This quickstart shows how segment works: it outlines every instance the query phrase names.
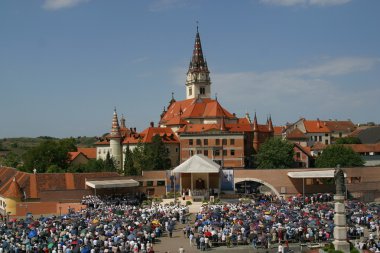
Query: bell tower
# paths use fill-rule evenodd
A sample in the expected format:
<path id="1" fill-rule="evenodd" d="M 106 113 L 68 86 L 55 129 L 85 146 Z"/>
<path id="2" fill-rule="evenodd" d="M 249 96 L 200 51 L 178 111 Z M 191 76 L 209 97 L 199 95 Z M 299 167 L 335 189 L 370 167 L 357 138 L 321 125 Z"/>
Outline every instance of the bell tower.
<path id="1" fill-rule="evenodd" d="M 193 52 L 192 58 L 190 62 L 186 80 L 186 99 L 196 98 L 200 97 L 201 98 L 210 98 L 211 92 L 211 82 L 209 74 L 210 73 L 208 69 L 207 62 L 204 58 L 202 50 L 201 41 L 197 25 L 197 30 Z"/>
<path id="2" fill-rule="evenodd" d="M 111 151 L 110 154 L 113 159 L 114 159 L 115 165 L 118 170 L 122 171 L 123 167 L 122 152 L 122 147 L 121 142 L 122 138 L 121 136 L 119 123 L 116 108 L 114 110 L 112 124 L 111 132 L 109 137 L 110 141 L 110 147 Z"/>

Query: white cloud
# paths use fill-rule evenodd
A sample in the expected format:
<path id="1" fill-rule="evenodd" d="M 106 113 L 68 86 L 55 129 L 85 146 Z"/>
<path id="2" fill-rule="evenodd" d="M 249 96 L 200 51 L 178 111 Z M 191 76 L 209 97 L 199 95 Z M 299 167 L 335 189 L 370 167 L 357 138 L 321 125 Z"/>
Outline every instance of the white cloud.
<path id="1" fill-rule="evenodd" d="M 83 3 L 91 1 L 89 0 L 45 0 L 42 7 L 47 10 L 58 10 L 60 9 L 73 7 L 77 5 Z"/>
<path id="2" fill-rule="evenodd" d="M 272 113 L 277 123 L 283 123 L 287 121 L 295 120 L 299 116 L 309 117 L 332 118 L 352 118 L 354 113 L 361 116 L 365 114 L 367 110 L 379 106 L 378 98 L 380 95 L 380 88 L 370 89 L 365 87 L 366 83 L 359 83 L 364 87 L 359 89 L 352 88 L 347 84 L 330 77 L 341 77 L 346 80 L 349 80 L 349 75 L 374 69 L 380 62 L 378 58 L 341 58 L 330 60 L 313 66 L 281 70 L 262 72 L 216 73 L 211 76 L 213 83 L 213 92 L 218 92 L 218 96 L 225 107 L 241 116 L 246 108 L 252 113 L 255 109 L 262 116 L 268 113 Z"/>
<path id="3" fill-rule="evenodd" d="M 299 5 L 308 6 L 331 6 L 347 4 L 348 3 L 352 1 L 350 0 L 260 0 L 260 3 L 271 5 L 284 6 L 301 6 Z"/>
<path id="4" fill-rule="evenodd" d="M 380 59 L 374 58 L 351 58 L 348 57 L 344 58 L 340 58 L 331 60 L 324 63 L 316 66 L 306 67 L 298 69 L 290 70 L 285 71 L 285 73 L 293 76 L 299 76 L 320 77 L 333 76 L 349 74 L 349 73 L 361 71 L 366 71 L 372 69 L 378 62 L 379 64 Z"/>
<path id="5" fill-rule="evenodd" d="M 156 1 L 149 6 L 149 10 L 154 12 L 167 10 L 169 9 L 178 8 L 182 8 L 188 6 L 189 2 L 189 0 L 160 0 Z"/>
<path id="6" fill-rule="evenodd" d="M 261 3 L 273 5 L 287 6 L 302 5 L 306 4 L 306 0 L 260 0 Z"/>
<path id="7" fill-rule="evenodd" d="M 341 5 L 349 3 L 352 0 L 309 0 L 309 4 L 312 5 L 326 6 Z"/>

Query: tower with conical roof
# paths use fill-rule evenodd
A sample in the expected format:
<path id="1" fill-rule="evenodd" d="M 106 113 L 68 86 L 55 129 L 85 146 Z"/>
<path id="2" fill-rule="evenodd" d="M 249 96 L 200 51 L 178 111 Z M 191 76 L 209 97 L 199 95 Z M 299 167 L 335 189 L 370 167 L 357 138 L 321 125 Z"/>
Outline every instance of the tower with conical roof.
<path id="1" fill-rule="evenodd" d="M 202 50 L 201 41 L 198 29 L 197 25 L 197 30 L 193 52 L 192 58 L 190 62 L 186 80 L 186 99 L 196 98 L 200 97 L 201 98 L 210 98 L 211 94 L 211 82 L 208 68 L 206 60 L 204 58 Z"/>
<path id="2" fill-rule="evenodd" d="M 109 137 L 110 139 L 110 154 L 113 159 L 114 159 L 115 165 L 117 169 L 122 170 L 123 167 L 122 162 L 123 164 L 122 157 L 122 149 L 121 145 L 122 137 L 120 131 L 120 129 L 116 108 L 114 110 L 112 122 L 112 127 L 111 132 Z"/>

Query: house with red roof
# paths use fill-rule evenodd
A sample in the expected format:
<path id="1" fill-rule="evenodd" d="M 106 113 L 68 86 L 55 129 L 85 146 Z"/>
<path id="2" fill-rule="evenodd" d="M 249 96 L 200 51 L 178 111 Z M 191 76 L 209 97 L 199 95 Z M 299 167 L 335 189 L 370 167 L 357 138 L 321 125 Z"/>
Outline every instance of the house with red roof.
<path id="1" fill-rule="evenodd" d="M 136 129 L 130 129 L 127 131 L 121 131 L 121 129 L 127 129 L 125 126 L 125 121 L 121 124 L 121 128 L 119 127 L 116 110 L 114 112 L 111 133 L 106 135 L 104 138 L 95 143 L 96 149 L 96 158 L 105 160 L 108 153 L 113 157 L 117 165 L 121 170 L 123 167 L 123 163 L 125 159 L 125 153 L 128 147 L 132 151 L 139 143 L 148 144 L 152 143 L 153 137 L 159 135 L 162 141 L 167 149 L 172 166 L 177 166 L 179 162 L 180 145 L 178 137 L 169 127 L 155 127 L 153 122 L 150 123 L 150 126 L 141 132 L 137 132 Z"/>
<path id="2" fill-rule="evenodd" d="M 337 138 L 345 137 L 355 130 L 355 126 L 350 120 L 344 121 L 333 120 L 324 121 L 319 119 L 315 120 L 307 120 L 302 118 L 294 123 L 287 126 L 283 133 L 283 137 L 287 139 L 292 142 L 297 143 L 303 146 L 311 147 L 317 142 L 327 145 L 333 144 Z"/>

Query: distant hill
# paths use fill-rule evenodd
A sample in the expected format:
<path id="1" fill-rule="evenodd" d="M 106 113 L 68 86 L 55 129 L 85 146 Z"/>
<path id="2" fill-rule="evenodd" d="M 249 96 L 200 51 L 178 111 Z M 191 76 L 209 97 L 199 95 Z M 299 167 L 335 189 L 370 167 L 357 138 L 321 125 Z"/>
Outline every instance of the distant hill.
<path id="1" fill-rule="evenodd" d="M 24 153 L 29 149 L 38 145 L 45 140 L 51 139 L 54 140 L 59 140 L 59 138 L 52 137 L 48 136 L 41 136 L 36 138 L 25 137 L 9 138 L 4 138 L 0 139 L 0 154 L 4 155 L 10 152 L 20 156 Z M 76 141 L 76 145 L 79 147 L 93 147 L 95 142 L 97 141 L 96 137 L 78 136 L 80 137 L 73 137 Z"/>

